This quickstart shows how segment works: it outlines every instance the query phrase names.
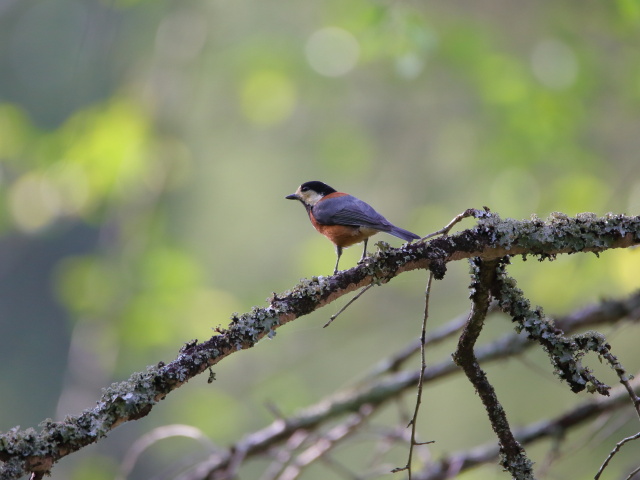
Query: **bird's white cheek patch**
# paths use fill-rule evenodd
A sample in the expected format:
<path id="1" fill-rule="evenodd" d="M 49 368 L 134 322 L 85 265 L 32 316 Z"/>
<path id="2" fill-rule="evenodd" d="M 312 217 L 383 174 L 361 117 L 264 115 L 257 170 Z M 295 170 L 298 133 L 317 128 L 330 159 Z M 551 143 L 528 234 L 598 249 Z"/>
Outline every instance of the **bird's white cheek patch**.
<path id="1" fill-rule="evenodd" d="M 322 198 L 322 196 L 316 192 L 308 191 L 309 192 L 300 193 L 300 195 L 305 203 L 312 206 L 319 202 Z"/>

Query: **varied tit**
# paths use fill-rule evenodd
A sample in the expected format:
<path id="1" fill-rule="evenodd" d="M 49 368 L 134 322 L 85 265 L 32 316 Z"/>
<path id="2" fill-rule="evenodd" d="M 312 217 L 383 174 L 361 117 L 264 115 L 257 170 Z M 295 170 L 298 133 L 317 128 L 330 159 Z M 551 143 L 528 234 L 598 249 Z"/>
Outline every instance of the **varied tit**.
<path id="1" fill-rule="evenodd" d="M 293 195 L 286 195 L 285 199 L 299 200 L 306 209 L 312 224 L 318 232 L 326 236 L 336 247 L 337 259 L 334 274 L 338 272 L 338 265 L 343 249 L 350 246 L 364 241 L 364 248 L 360 264 L 365 258 L 368 238 L 379 232 L 385 232 L 407 241 L 419 239 L 418 235 L 393 225 L 366 203 L 346 193 L 339 192 L 322 182 L 318 181 L 312 181 L 301 184 Z"/>

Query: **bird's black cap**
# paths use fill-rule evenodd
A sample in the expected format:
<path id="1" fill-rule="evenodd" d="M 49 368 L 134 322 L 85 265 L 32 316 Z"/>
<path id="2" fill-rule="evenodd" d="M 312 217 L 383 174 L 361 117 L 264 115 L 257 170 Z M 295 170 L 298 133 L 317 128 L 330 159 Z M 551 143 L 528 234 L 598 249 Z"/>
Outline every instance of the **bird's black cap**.
<path id="1" fill-rule="evenodd" d="M 304 192 L 305 191 L 310 190 L 314 191 L 323 196 L 331 194 L 337 191 L 325 183 L 318 181 L 310 181 L 304 183 L 300 186 L 300 190 Z"/>

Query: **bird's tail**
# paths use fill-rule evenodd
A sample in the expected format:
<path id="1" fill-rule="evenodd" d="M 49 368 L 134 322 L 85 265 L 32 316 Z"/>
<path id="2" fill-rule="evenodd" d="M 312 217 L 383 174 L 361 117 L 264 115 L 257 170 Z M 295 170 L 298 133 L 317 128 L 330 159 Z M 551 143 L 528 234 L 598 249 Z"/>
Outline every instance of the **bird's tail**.
<path id="1" fill-rule="evenodd" d="M 421 238 L 420 236 L 413 233 L 404 229 L 392 225 L 390 230 L 386 233 L 393 235 L 406 241 L 416 240 Z"/>

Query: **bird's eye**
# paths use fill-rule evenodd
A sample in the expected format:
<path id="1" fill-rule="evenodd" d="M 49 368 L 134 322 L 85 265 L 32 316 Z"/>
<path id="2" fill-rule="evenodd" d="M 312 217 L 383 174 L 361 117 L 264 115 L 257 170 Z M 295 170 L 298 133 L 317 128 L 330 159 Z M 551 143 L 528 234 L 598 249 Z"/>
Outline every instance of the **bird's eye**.
<path id="1" fill-rule="evenodd" d="M 304 186 L 302 187 L 301 188 L 301 192 L 305 192 L 309 190 L 309 187 L 308 186 Z"/>

